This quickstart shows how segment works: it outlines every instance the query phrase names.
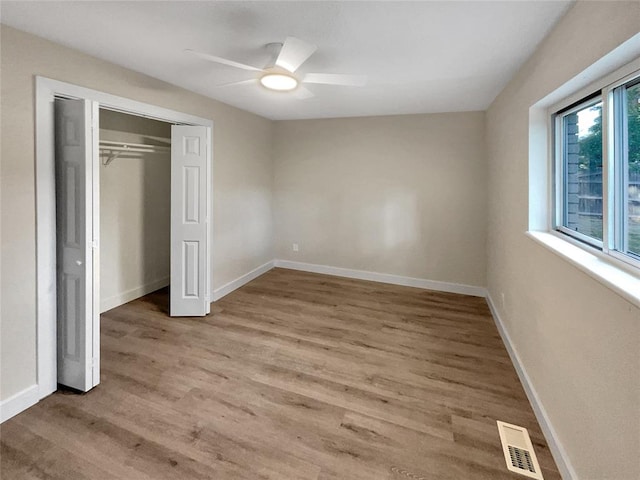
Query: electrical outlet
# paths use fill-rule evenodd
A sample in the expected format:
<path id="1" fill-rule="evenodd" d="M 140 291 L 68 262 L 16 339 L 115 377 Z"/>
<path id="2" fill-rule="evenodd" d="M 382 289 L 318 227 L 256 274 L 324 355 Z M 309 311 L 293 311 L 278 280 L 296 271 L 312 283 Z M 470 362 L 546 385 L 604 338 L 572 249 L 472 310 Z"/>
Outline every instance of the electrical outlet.
<path id="1" fill-rule="evenodd" d="M 506 308 L 506 296 L 504 292 L 501 292 L 501 297 L 502 309 L 505 310 Z"/>
<path id="2" fill-rule="evenodd" d="M 292 248 L 294 252 L 298 252 L 299 250 L 299 245 L 297 243 L 293 243 L 292 246 Z"/>

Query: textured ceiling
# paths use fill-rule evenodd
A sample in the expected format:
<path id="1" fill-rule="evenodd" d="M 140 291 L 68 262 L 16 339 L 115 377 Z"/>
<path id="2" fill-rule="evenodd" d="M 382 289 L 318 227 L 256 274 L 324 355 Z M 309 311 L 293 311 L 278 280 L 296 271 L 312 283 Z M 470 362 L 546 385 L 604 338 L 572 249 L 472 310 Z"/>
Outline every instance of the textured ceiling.
<path id="1" fill-rule="evenodd" d="M 291 119 L 484 110 L 570 6 L 570 1 L 440 2 L 272 2 L 183 2 L 94 2 L 21 2 L 1 1 L 1 19 L 3 23 L 218 100 L 272 119 Z M 309 72 L 358 74 L 368 76 L 367 87 L 307 86 L 316 96 L 302 100 L 285 93 L 270 92 L 258 85 L 218 87 L 226 83 L 252 78 L 255 73 L 204 61 L 184 53 L 184 49 L 194 49 L 261 67 L 269 63 L 272 56 L 265 44 L 283 41 L 288 36 L 294 36 L 318 46 L 318 50 L 296 73 L 302 76 Z"/>

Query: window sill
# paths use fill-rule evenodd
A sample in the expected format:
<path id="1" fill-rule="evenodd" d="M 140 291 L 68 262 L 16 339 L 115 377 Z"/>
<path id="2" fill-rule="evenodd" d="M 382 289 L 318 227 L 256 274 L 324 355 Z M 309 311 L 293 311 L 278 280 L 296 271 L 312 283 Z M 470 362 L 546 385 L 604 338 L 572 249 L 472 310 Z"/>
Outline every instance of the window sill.
<path id="1" fill-rule="evenodd" d="M 640 276 L 635 275 L 616 265 L 616 261 L 589 251 L 585 248 L 574 245 L 556 234 L 549 232 L 529 231 L 525 233 L 535 241 L 569 262 L 631 303 L 640 308 Z"/>

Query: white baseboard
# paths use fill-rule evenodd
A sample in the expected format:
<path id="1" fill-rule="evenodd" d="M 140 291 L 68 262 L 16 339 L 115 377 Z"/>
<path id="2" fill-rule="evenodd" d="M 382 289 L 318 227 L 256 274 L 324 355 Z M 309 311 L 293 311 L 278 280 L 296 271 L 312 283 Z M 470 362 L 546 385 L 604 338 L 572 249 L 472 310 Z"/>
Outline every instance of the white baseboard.
<path id="1" fill-rule="evenodd" d="M 100 306 L 100 313 L 103 313 L 111 309 L 141 297 L 161 288 L 163 288 L 170 285 L 170 277 L 165 277 L 158 280 L 104 299 L 101 299 Z"/>
<path id="2" fill-rule="evenodd" d="M 415 278 L 374 272 L 321 265 L 276 259 L 274 262 L 275 267 L 343 277 L 364 280 L 426 289 L 482 297 L 486 297 L 486 289 L 483 287 Z"/>
<path id="3" fill-rule="evenodd" d="M 578 480 L 578 477 L 565 450 L 560 441 L 549 419 L 545 409 L 530 379 L 515 347 L 490 295 L 488 293 L 486 298 L 498 330 L 513 364 L 540 426 L 549 446 L 551 452 L 561 475 L 564 480 Z"/>
<path id="4" fill-rule="evenodd" d="M 35 384 L 0 402 L 0 423 L 4 422 L 35 404 L 39 401 L 39 392 L 38 385 Z"/>
<path id="5" fill-rule="evenodd" d="M 274 261 L 270 261 L 266 263 L 218 288 L 213 291 L 213 302 L 217 301 L 237 289 L 270 270 L 274 267 Z"/>

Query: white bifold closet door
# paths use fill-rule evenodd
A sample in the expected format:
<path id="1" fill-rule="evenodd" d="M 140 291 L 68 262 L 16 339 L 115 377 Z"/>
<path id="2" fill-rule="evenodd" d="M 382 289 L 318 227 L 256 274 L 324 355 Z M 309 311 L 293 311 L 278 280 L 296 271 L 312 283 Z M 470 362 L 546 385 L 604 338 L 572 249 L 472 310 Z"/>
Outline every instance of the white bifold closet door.
<path id="1" fill-rule="evenodd" d="M 100 381 L 94 375 L 94 332 L 94 326 L 94 255 L 95 245 L 93 235 L 93 167 L 92 104 L 85 100 L 55 99 L 55 122 L 56 128 L 55 141 L 56 203 L 57 299 L 57 383 L 82 391 L 88 391 Z"/>
<path id="2" fill-rule="evenodd" d="M 99 224 L 98 109 L 97 103 L 86 100 L 55 99 L 56 240 L 57 284 L 57 379 L 58 383 L 80 391 L 88 391 L 99 383 L 100 345 L 98 250 Z M 209 179 L 208 127 L 195 126 L 172 126 L 171 188 L 171 260 L 170 315 L 175 316 L 204 316 L 210 312 L 209 289 Z"/>
<path id="3" fill-rule="evenodd" d="M 203 316 L 210 312 L 208 289 L 208 263 L 209 259 L 208 248 L 208 176 L 207 127 L 172 125 L 171 144 L 171 258 L 170 316 Z"/>

